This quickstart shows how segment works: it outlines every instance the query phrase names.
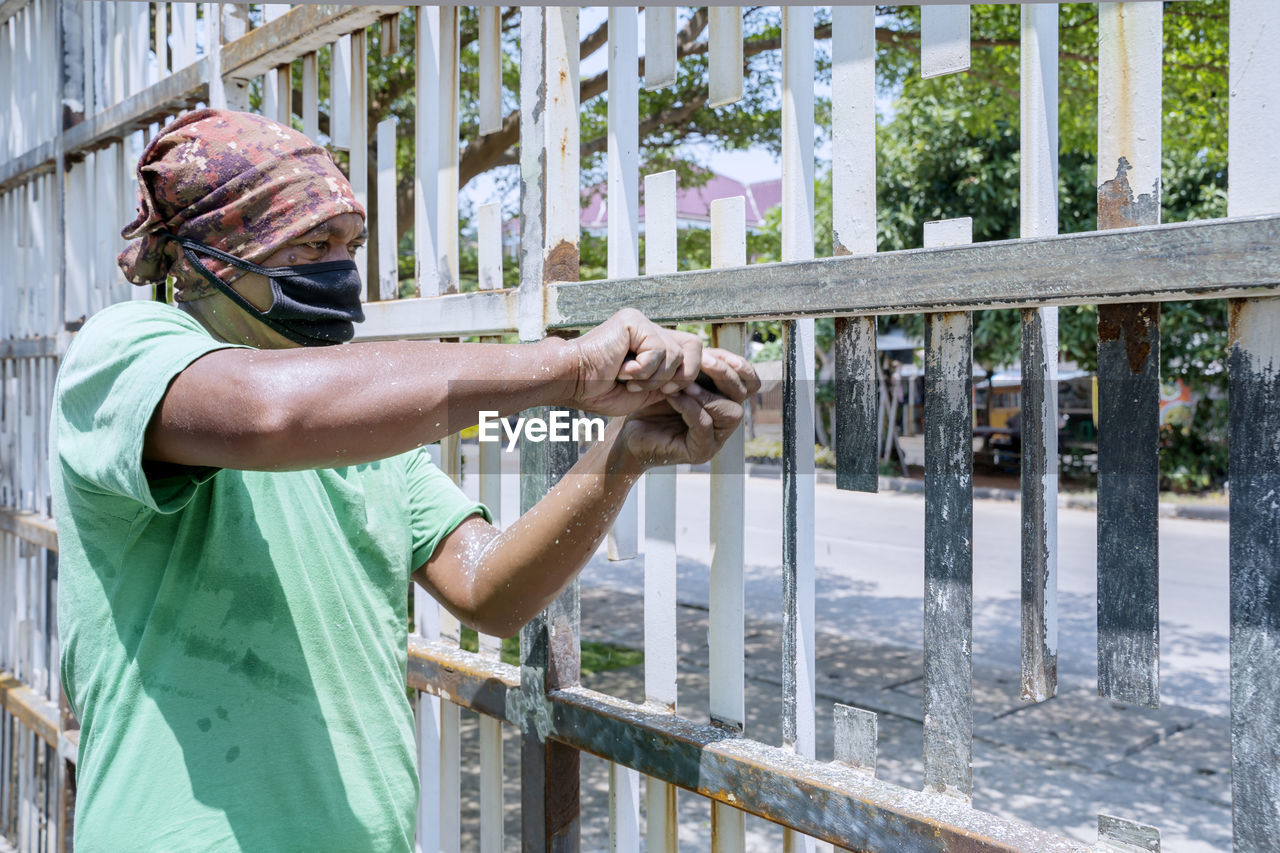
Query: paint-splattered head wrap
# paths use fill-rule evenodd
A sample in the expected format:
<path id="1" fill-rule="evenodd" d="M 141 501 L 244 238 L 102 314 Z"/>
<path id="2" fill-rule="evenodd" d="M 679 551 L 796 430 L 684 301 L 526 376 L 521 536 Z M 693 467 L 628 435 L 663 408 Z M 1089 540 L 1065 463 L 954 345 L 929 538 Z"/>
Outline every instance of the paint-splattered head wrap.
<path id="1" fill-rule="evenodd" d="M 165 232 L 192 239 L 248 261 L 260 262 L 286 243 L 336 215 L 353 212 L 366 215 L 328 151 L 296 131 L 256 114 L 208 109 L 190 112 L 166 126 L 146 147 L 137 166 L 139 217 L 121 232 L 131 243 L 117 260 L 127 279 L 136 284 L 157 284 L 173 274 L 179 284 L 178 299 L 186 302 L 209 294 L 214 288 L 193 270 L 177 244 Z M 205 258 L 205 264 L 224 281 L 231 282 L 244 272 L 213 258 Z"/>

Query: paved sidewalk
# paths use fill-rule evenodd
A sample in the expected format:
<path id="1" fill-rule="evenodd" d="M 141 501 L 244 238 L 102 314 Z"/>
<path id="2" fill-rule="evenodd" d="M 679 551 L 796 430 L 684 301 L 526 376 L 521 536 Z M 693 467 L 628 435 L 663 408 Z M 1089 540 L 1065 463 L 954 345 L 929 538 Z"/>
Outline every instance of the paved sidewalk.
<path id="1" fill-rule="evenodd" d="M 1172 706 L 1153 711 L 1116 705 L 1080 687 L 1065 687 L 1060 696 L 1035 706 L 1018 699 L 1018 672 L 974 666 L 975 807 L 1003 816 L 1018 818 L 1091 844 L 1096 840 L 1096 815 L 1101 810 L 1161 827 L 1164 850 L 1193 853 L 1230 849 L 1229 727 L 1225 717 Z M 879 777 L 917 790 L 922 784 L 921 656 L 918 651 L 825 634 L 817 641 L 818 759 L 830 760 L 832 704 L 837 701 L 879 712 Z M 748 620 L 746 635 L 748 735 L 771 744 L 780 744 L 781 684 L 781 625 Z M 643 647 L 642 601 L 638 595 L 589 586 L 582 593 L 583 639 Z M 680 713 L 706 721 L 707 673 L 707 611 L 683 605 L 679 611 Z M 583 850 L 608 849 L 608 770 L 603 760 L 582 757 Z M 684 850 L 710 850 L 710 806 L 702 798 L 682 793 L 680 838 Z M 644 701 L 642 666 L 586 676 L 584 685 L 633 701 Z M 519 831 L 518 744 L 509 731 L 506 752 L 507 850 L 516 848 Z M 478 812 L 475 773 L 464 773 L 464 848 L 476 849 Z M 781 851 L 781 830 L 765 821 L 748 818 L 749 850 Z M 464 724 L 463 768 L 474 768 L 479 760 L 473 721 Z"/>

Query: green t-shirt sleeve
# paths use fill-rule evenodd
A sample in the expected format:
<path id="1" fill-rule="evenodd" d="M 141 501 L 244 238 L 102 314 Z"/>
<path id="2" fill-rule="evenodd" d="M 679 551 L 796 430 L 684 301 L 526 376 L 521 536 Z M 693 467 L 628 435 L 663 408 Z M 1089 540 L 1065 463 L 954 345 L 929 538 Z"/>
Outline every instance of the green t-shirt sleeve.
<path id="1" fill-rule="evenodd" d="M 425 448 L 420 448 L 405 455 L 409 506 L 413 543 L 413 557 L 412 568 L 416 570 L 429 560 L 440 541 L 468 517 L 479 514 L 487 521 L 493 521 L 489 510 L 485 505 L 469 499 L 454 482 L 434 464 Z"/>
<path id="2" fill-rule="evenodd" d="M 143 444 L 148 423 L 173 379 L 196 359 L 214 350 L 236 346 L 213 339 L 196 320 L 177 309 L 159 303 L 135 301 L 113 305 L 95 315 L 77 335 L 61 367 L 55 393 L 55 455 L 68 485 L 87 492 L 130 499 L 160 513 L 175 512 L 189 501 L 198 483 L 211 477 L 215 469 L 193 469 L 187 474 L 149 481 L 142 467 Z"/>

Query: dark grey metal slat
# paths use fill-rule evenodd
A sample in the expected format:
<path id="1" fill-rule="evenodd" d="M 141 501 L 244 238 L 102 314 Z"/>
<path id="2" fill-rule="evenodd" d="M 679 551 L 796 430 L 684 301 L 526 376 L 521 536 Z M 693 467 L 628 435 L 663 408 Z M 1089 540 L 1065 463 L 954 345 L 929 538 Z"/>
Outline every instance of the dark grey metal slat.
<path id="1" fill-rule="evenodd" d="M 1056 579 L 1053 572 L 1056 531 L 1046 524 L 1046 478 L 1057 477 L 1059 461 L 1056 454 L 1042 452 L 1046 446 L 1057 446 L 1046 434 L 1045 409 L 1057 399 L 1049 379 L 1043 318 L 1037 309 L 1024 309 L 1022 313 L 1021 457 L 1020 462 L 1021 492 L 1021 587 L 1022 699 L 1041 701 L 1055 695 L 1057 682 L 1056 615 Z"/>
<path id="2" fill-rule="evenodd" d="M 925 790 L 970 797 L 972 790 L 972 323 L 968 313 L 926 315 L 925 388 L 925 564 L 924 616 L 924 716 Z"/>
<path id="3" fill-rule="evenodd" d="M 873 316 L 835 318 L 835 374 L 836 402 L 835 445 L 837 464 L 836 484 L 839 489 L 869 492 L 877 492 L 878 486 L 877 430 L 878 426 L 876 351 L 876 322 Z"/>
<path id="4" fill-rule="evenodd" d="M 1280 342 L 1280 304 L 1275 300 L 1240 300 L 1231 302 L 1229 377 L 1230 514 L 1230 667 L 1231 673 L 1232 795 L 1235 849 L 1245 851 L 1272 849 L 1280 833 L 1280 687 L 1275 668 L 1280 658 Z"/>
<path id="5" fill-rule="evenodd" d="M 1159 707 L 1158 543 L 1159 427 L 1159 305 L 1147 303 L 1099 307 L 1098 371 L 1099 439 L 1098 467 L 1098 694 L 1128 704 Z"/>

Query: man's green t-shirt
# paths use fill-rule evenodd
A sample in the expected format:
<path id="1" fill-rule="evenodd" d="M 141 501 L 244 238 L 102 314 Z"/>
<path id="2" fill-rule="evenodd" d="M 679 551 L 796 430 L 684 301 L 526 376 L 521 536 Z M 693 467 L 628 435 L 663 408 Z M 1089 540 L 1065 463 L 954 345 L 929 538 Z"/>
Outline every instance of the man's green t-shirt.
<path id="1" fill-rule="evenodd" d="M 60 540 L 59 614 L 63 685 L 81 724 L 75 846 L 82 851 L 279 850 L 410 850 L 413 843 L 417 796 L 414 726 L 405 688 L 409 572 L 427 560 L 440 540 L 467 516 L 488 511 L 462 494 L 421 449 L 382 461 L 343 468 L 277 473 L 209 469 L 149 480 L 141 460 L 145 427 L 172 380 L 196 358 L 229 345 L 215 340 L 192 318 L 175 308 L 151 302 L 127 302 L 105 309 L 87 323 L 69 350 L 59 376 L 53 416 L 53 495 Z"/>

